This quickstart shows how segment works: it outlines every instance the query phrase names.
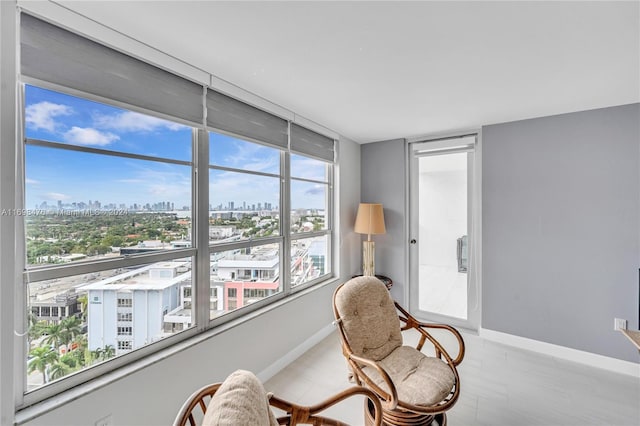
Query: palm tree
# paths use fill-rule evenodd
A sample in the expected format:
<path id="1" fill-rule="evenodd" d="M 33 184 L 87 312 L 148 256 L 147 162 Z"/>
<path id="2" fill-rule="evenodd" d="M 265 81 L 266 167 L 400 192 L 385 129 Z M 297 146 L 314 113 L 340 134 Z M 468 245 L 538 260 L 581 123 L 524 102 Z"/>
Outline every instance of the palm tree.
<path id="1" fill-rule="evenodd" d="M 115 350 L 114 346 L 110 345 L 106 345 L 103 350 L 103 359 L 106 360 L 111 358 L 115 356 Z"/>
<path id="2" fill-rule="evenodd" d="M 64 364 L 72 370 L 79 366 L 78 359 L 77 355 L 75 354 L 79 352 L 80 351 L 76 351 L 72 352 L 68 352 L 65 354 L 59 357 L 59 362 Z M 51 373 L 51 369 L 49 372 Z"/>
<path id="3" fill-rule="evenodd" d="M 80 305 L 81 313 L 83 321 L 86 321 L 87 314 L 88 300 L 88 296 L 86 293 L 79 296 L 77 300 Z"/>
<path id="4" fill-rule="evenodd" d="M 91 352 L 92 356 L 92 358 L 98 361 L 105 361 L 115 356 L 115 349 L 113 345 L 105 345 L 105 346 L 100 348 L 100 347 L 95 350 Z"/>
<path id="5" fill-rule="evenodd" d="M 71 371 L 71 369 L 68 365 L 63 362 L 56 361 L 50 366 L 49 371 L 50 378 L 53 380 L 63 377 Z"/>
<path id="6" fill-rule="evenodd" d="M 78 348 L 78 349 L 69 352 L 62 358 L 66 358 L 64 360 L 60 359 L 68 365 L 74 370 L 78 370 L 84 368 L 86 365 L 86 351 L 83 349 Z"/>
<path id="7" fill-rule="evenodd" d="M 87 334 L 81 334 L 75 339 L 75 343 L 79 346 L 72 352 L 79 362 L 79 367 L 85 367 L 91 365 L 93 358 L 93 352 L 89 350 L 88 345 L 88 338 Z"/>
<path id="8" fill-rule="evenodd" d="M 64 343 L 66 343 L 64 340 L 65 336 L 64 335 L 64 330 L 60 324 L 51 324 L 46 326 L 43 331 L 43 334 L 47 336 L 42 342 L 52 345 L 57 349 Z"/>
<path id="9" fill-rule="evenodd" d="M 103 349 L 99 347 L 95 350 L 91 352 L 92 358 L 92 359 L 97 360 L 101 360 L 103 356 Z"/>
<path id="10" fill-rule="evenodd" d="M 88 349 L 88 339 L 86 334 L 82 334 L 77 336 L 73 343 L 77 344 L 76 349 L 72 351 L 77 359 L 80 360 L 82 366 L 85 366 L 86 361 L 91 361 L 90 354 L 91 353 Z"/>
<path id="11" fill-rule="evenodd" d="M 61 336 L 62 340 L 62 343 L 67 344 L 71 343 L 75 338 L 77 336 L 81 335 L 82 331 L 82 324 L 80 319 L 76 316 L 72 316 L 62 320 L 60 323 L 60 327 L 62 328 Z"/>
<path id="12" fill-rule="evenodd" d="M 28 332 L 29 340 L 30 342 L 42 336 L 45 324 L 43 321 L 39 321 L 36 315 L 31 311 L 28 316 L 28 328 L 29 326 Z"/>
<path id="13" fill-rule="evenodd" d="M 58 360 L 58 352 L 47 346 L 41 346 L 36 348 L 35 348 L 29 352 L 31 358 L 28 362 L 28 373 L 31 373 L 37 370 L 41 372 L 43 376 L 43 383 L 47 383 L 46 370 L 48 365 L 52 364 Z"/>

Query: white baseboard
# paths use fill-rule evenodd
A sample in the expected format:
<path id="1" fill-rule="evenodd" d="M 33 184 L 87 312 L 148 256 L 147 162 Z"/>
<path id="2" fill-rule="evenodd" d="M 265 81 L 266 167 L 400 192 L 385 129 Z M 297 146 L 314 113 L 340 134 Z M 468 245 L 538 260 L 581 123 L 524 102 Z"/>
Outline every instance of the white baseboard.
<path id="1" fill-rule="evenodd" d="M 522 337 L 501 332 L 481 328 L 479 334 L 483 338 L 492 341 L 536 352 L 555 357 L 622 374 L 640 377 L 640 364 L 579 350 L 553 344 Z"/>
<path id="2" fill-rule="evenodd" d="M 334 323 L 331 323 L 321 329 L 292 350 L 288 352 L 285 356 L 281 358 L 257 374 L 257 376 L 263 383 L 270 379 L 314 346 L 330 335 L 335 329 Z"/>

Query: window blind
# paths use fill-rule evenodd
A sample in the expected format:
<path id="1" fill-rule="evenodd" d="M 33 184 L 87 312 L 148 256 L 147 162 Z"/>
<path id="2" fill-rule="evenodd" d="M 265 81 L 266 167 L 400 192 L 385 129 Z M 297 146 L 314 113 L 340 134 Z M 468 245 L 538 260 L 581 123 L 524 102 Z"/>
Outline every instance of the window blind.
<path id="1" fill-rule="evenodd" d="M 291 127 L 291 151 L 299 154 L 308 155 L 320 159 L 328 161 L 334 161 L 334 140 L 330 138 L 320 134 L 296 124 L 292 122 Z"/>
<path id="2" fill-rule="evenodd" d="M 438 139 L 426 141 L 411 143 L 411 146 L 414 156 L 423 156 L 457 152 L 468 152 L 474 150 L 476 141 L 476 135 L 463 135 L 465 136 Z"/>
<path id="3" fill-rule="evenodd" d="M 49 23 L 23 13 L 21 17 L 21 71 L 24 75 L 103 97 L 182 119 L 201 125 L 203 121 L 203 109 L 202 105 L 203 87 L 198 84 Z"/>
<path id="4" fill-rule="evenodd" d="M 285 150 L 288 146 L 287 121 L 279 117 L 218 92 L 208 89 L 206 98 L 207 118 L 207 125 L 222 130 L 261 141 Z"/>

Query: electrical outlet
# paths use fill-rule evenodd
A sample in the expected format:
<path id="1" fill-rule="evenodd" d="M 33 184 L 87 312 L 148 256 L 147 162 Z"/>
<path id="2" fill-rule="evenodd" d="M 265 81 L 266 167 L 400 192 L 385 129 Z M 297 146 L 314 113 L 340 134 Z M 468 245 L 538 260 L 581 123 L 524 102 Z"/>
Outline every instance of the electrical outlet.
<path id="1" fill-rule="evenodd" d="M 94 425 L 97 426 L 113 426 L 113 419 L 111 414 L 108 415 L 98 420 L 97 419 Z"/>
<path id="2" fill-rule="evenodd" d="M 626 330 L 627 328 L 627 322 L 625 319 L 615 318 L 614 323 L 614 330 Z"/>

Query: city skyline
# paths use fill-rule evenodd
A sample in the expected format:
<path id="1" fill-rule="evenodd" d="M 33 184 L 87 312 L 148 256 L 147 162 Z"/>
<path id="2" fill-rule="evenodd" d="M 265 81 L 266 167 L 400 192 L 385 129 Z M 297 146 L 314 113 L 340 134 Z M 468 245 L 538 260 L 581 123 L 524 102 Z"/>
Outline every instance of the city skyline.
<path id="1" fill-rule="evenodd" d="M 32 207 L 36 210 L 30 208 L 24 209 L 32 214 L 36 214 L 40 211 L 45 212 L 64 210 L 120 210 L 123 212 L 127 210 L 136 211 L 159 212 L 184 211 L 191 211 L 190 206 L 176 206 L 175 203 L 168 201 L 160 201 L 145 204 L 135 203 L 131 205 L 110 203 L 104 203 L 99 200 L 91 200 L 67 203 L 63 203 L 62 200 L 57 200 L 56 203 L 45 201 Z M 245 201 L 236 204 L 234 201 L 230 201 L 225 204 L 209 205 L 209 211 L 279 211 L 279 206 L 268 202 L 249 203 Z M 313 210 L 325 210 L 323 209 L 310 209 Z"/>
<path id="2" fill-rule="evenodd" d="M 180 209 L 191 205 L 191 166 L 61 149 L 28 144 L 25 148 L 25 207 L 33 208 L 45 202 L 49 205 L 81 203 L 100 198 L 105 205 L 126 206 L 154 204 L 160 200 L 170 202 Z M 189 126 L 49 90 L 27 85 L 25 89 L 25 138 L 99 149 L 190 162 L 192 155 L 192 132 Z M 230 202 L 279 205 L 280 178 L 216 169 L 210 169 L 210 206 L 224 205 Z M 238 169 L 261 173 L 278 174 L 280 169 L 279 150 L 210 131 L 210 164 L 221 167 Z M 293 180 L 291 187 L 292 208 L 309 208 L 324 209 L 326 185 Z M 325 168 L 323 162 L 292 154 L 291 167 L 292 176 L 305 179 L 325 180 Z M 229 200 L 231 193 L 236 200 Z"/>

